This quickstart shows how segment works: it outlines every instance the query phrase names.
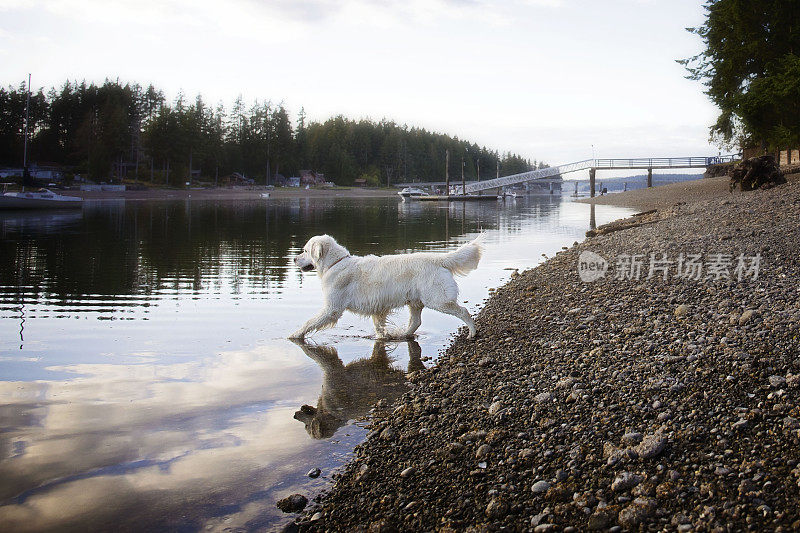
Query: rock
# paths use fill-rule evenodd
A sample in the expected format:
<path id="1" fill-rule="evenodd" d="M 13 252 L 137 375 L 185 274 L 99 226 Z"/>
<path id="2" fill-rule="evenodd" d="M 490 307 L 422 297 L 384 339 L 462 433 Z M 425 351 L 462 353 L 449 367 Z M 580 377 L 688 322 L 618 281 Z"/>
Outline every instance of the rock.
<path id="1" fill-rule="evenodd" d="M 747 429 L 749 425 L 748 420 L 744 419 L 741 419 L 736 422 L 732 424 L 732 429 L 735 430 L 742 430 Z"/>
<path id="2" fill-rule="evenodd" d="M 302 511 L 308 503 L 308 499 L 304 496 L 300 494 L 293 494 L 278 501 L 277 506 L 283 513 L 296 513 Z"/>
<path id="3" fill-rule="evenodd" d="M 315 478 L 319 477 L 321 474 L 321 470 L 318 468 L 314 468 L 307 473 L 307 477 L 314 479 Z"/>
<path id="4" fill-rule="evenodd" d="M 674 315 L 677 317 L 682 317 L 687 315 L 689 311 L 689 306 L 685 304 L 681 304 L 676 307 L 674 311 Z"/>
<path id="5" fill-rule="evenodd" d="M 753 310 L 747 310 L 742 313 L 738 320 L 738 324 L 743 325 L 747 323 L 754 317 L 755 313 Z"/>
<path id="6" fill-rule="evenodd" d="M 549 507 L 542 512 L 538 514 L 531 517 L 530 524 L 531 527 L 535 527 L 544 521 L 550 513 Z"/>
<path id="7" fill-rule="evenodd" d="M 600 508 L 599 505 L 597 510 L 589 516 L 587 526 L 589 530 L 604 530 L 616 521 L 618 510 L 618 506 L 609 506 Z"/>
<path id="8" fill-rule="evenodd" d="M 626 529 L 633 529 L 644 522 L 653 515 L 656 506 L 650 502 L 637 501 L 626 507 L 619 513 L 618 518 L 619 525 Z"/>
<path id="9" fill-rule="evenodd" d="M 548 523 L 546 524 L 541 524 L 537 526 L 533 529 L 534 533 L 548 533 L 554 531 L 556 526 L 553 524 Z"/>
<path id="10" fill-rule="evenodd" d="M 551 401 L 553 397 L 551 393 L 549 392 L 544 392 L 535 396 L 534 399 L 537 403 L 543 403 Z"/>
<path id="11" fill-rule="evenodd" d="M 477 450 L 476 453 L 476 457 L 477 459 L 481 459 L 485 457 L 490 453 L 492 449 L 490 445 L 486 444 L 482 444 Z"/>
<path id="12" fill-rule="evenodd" d="M 400 473 L 401 477 L 406 478 L 407 478 L 413 475 L 416 471 L 414 467 L 407 467 Z"/>
<path id="13" fill-rule="evenodd" d="M 488 518 L 494 520 L 500 519 L 506 516 L 508 512 L 508 505 L 504 502 L 494 497 L 489 503 L 486 508 L 485 513 Z"/>
<path id="14" fill-rule="evenodd" d="M 392 427 L 386 427 L 380 434 L 380 438 L 383 440 L 390 440 L 394 438 L 396 434 L 395 430 L 392 429 Z"/>
<path id="15" fill-rule="evenodd" d="M 492 403 L 488 409 L 489 414 L 491 415 L 495 415 L 501 410 L 503 405 L 500 401 L 496 401 Z"/>
<path id="16" fill-rule="evenodd" d="M 622 442 L 629 445 L 633 445 L 637 444 L 641 442 L 643 438 L 642 434 L 638 432 L 629 432 L 624 434 L 622 438 Z"/>
<path id="17" fill-rule="evenodd" d="M 783 425 L 784 429 L 793 430 L 800 429 L 800 420 L 790 416 L 788 416 L 783 419 Z"/>
<path id="18" fill-rule="evenodd" d="M 322 513 L 320 512 L 316 512 L 311 516 L 310 521 L 313 522 L 319 521 L 322 517 Z"/>
<path id="19" fill-rule="evenodd" d="M 549 490 L 551 485 L 546 481 L 541 480 L 536 482 L 532 485 L 531 491 L 535 494 L 544 493 Z"/>
<path id="20" fill-rule="evenodd" d="M 487 436 L 487 432 L 483 430 L 477 430 L 471 431 L 465 433 L 458 438 L 462 442 L 466 442 L 468 441 L 473 442 L 477 442 L 483 439 Z"/>
<path id="21" fill-rule="evenodd" d="M 771 375 L 768 379 L 771 387 L 776 388 L 782 388 L 786 386 L 787 381 L 783 376 L 775 375 Z"/>
<path id="22" fill-rule="evenodd" d="M 669 440 L 661 435 L 651 435 L 644 438 L 640 444 L 633 449 L 641 459 L 647 459 L 655 457 L 661 454 L 666 448 L 668 441 Z"/>
<path id="23" fill-rule="evenodd" d="M 616 492 L 624 492 L 634 487 L 643 481 L 643 477 L 629 472 L 624 472 L 616 477 L 611 486 L 611 489 Z"/>
<path id="24" fill-rule="evenodd" d="M 465 446 L 461 443 L 457 442 L 454 442 L 450 444 L 448 448 L 448 452 L 452 455 L 458 455 L 463 451 L 464 447 Z"/>

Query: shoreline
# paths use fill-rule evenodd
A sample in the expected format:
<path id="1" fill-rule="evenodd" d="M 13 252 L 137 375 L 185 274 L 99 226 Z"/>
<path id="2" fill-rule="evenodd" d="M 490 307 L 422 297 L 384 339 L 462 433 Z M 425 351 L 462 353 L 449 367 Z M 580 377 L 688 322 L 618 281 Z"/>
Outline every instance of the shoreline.
<path id="1" fill-rule="evenodd" d="M 432 368 L 409 374 L 412 390 L 391 406 L 376 407 L 370 434 L 331 488 L 290 527 L 302 530 L 472 531 L 562 531 L 648 529 L 671 531 L 764 529 L 783 531 L 800 529 L 800 319 L 797 282 L 800 277 L 800 181 L 793 175 L 787 184 L 767 190 L 729 194 L 726 178 L 707 178 L 688 191 L 680 184 L 599 197 L 589 202 L 656 210 L 635 223 L 612 223 L 619 231 L 604 231 L 517 276 L 496 291 L 476 317 L 480 337 L 468 342 L 462 330 Z M 582 282 L 577 273 L 578 257 L 587 251 L 611 260 L 629 255 L 700 254 L 709 265 L 715 254 L 760 258 L 760 270 L 754 279 L 666 279 L 660 277 Z"/>
<path id="2" fill-rule="evenodd" d="M 326 189 L 308 189 L 289 187 L 280 187 L 271 190 L 261 189 L 232 188 L 200 189 L 154 189 L 115 191 L 92 191 L 58 190 L 59 194 L 93 200 L 184 200 L 190 198 L 194 200 L 265 200 L 260 194 L 268 192 L 271 199 L 318 198 L 351 197 L 356 198 L 391 197 L 397 196 L 397 189 L 336 188 Z"/>

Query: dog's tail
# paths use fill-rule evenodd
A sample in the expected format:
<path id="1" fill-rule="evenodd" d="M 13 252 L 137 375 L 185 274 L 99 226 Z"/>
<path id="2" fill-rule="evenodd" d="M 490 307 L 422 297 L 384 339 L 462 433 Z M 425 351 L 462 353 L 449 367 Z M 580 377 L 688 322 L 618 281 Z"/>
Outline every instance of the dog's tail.
<path id="1" fill-rule="evenodd" d="M 459 275 L 463 276 L 476 269 L 483 251 L 483 234 L 480 234 L 477 238 L 470 242 L 463 245 L 456 250 L 452 252 L 445 254 L 442 262 L 442 266 L 450 271 L 455 275 Z"/>

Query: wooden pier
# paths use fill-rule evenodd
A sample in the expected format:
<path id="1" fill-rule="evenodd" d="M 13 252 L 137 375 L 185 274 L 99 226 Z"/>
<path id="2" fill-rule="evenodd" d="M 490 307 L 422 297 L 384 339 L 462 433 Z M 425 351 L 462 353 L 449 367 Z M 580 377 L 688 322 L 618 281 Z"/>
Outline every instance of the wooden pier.
<path id="1" fill-rule="evenodd" d="M 440 201 L 444 202 L 461 201 L 497 201 L 500 197 L 496 195 L 469 195 L 454 194 L 450 195 L 434 195 L 414 197 L 410 199 L 421 201 Z"/>

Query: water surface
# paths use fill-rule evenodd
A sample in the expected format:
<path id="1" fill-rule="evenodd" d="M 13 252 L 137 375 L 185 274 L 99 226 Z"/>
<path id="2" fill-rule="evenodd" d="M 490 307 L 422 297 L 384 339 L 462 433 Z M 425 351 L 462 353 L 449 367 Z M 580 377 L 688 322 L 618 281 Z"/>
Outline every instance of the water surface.
<path id="1" fill-rule="evenodd" d="M 503 283 L 514 268 L 525 269 L 581 238 L 590 225 L 590 207 L 551 197 L 531 197 L 503 203 L 442 204 L 399 201 L 395 198 L 156 202 L 97 201 L 71 213 L 0 213 L 0 530 L 29 530 L 75 527 L 85 529 L 257 530 L 274 528 L 287 518 L 274 507 L 277 499 L 297 491 L 310 496 L 327 485 L 332 470 L 343 463 L 365 433 L 361 420 L 378 399 L 396 397 L 405 390 L 404 372 L 430 364 L 462 323 L 456 319 L 426 309 L 416 342 L 374 342 L 371 322 L 346 313 L 336 328 L 315 334 L 308 345 L 297 345 L 284 338 L 320 308 L 320 280 L 293 267 L 291 260 L 310 236 L 328 232 L 355 254 L 450 250 L 485 231 L 487 251 L 478 270 L 459 280 L 465 304 L 474 314 L 493 288 Z M 598 206 L 595 218 L 598 225 L 631 212 Z M 304 474 L 318 466 L 324 474 L 313 481 Z M 403 325 L 408 316 L 400 311 L 392 320 Z"/>

